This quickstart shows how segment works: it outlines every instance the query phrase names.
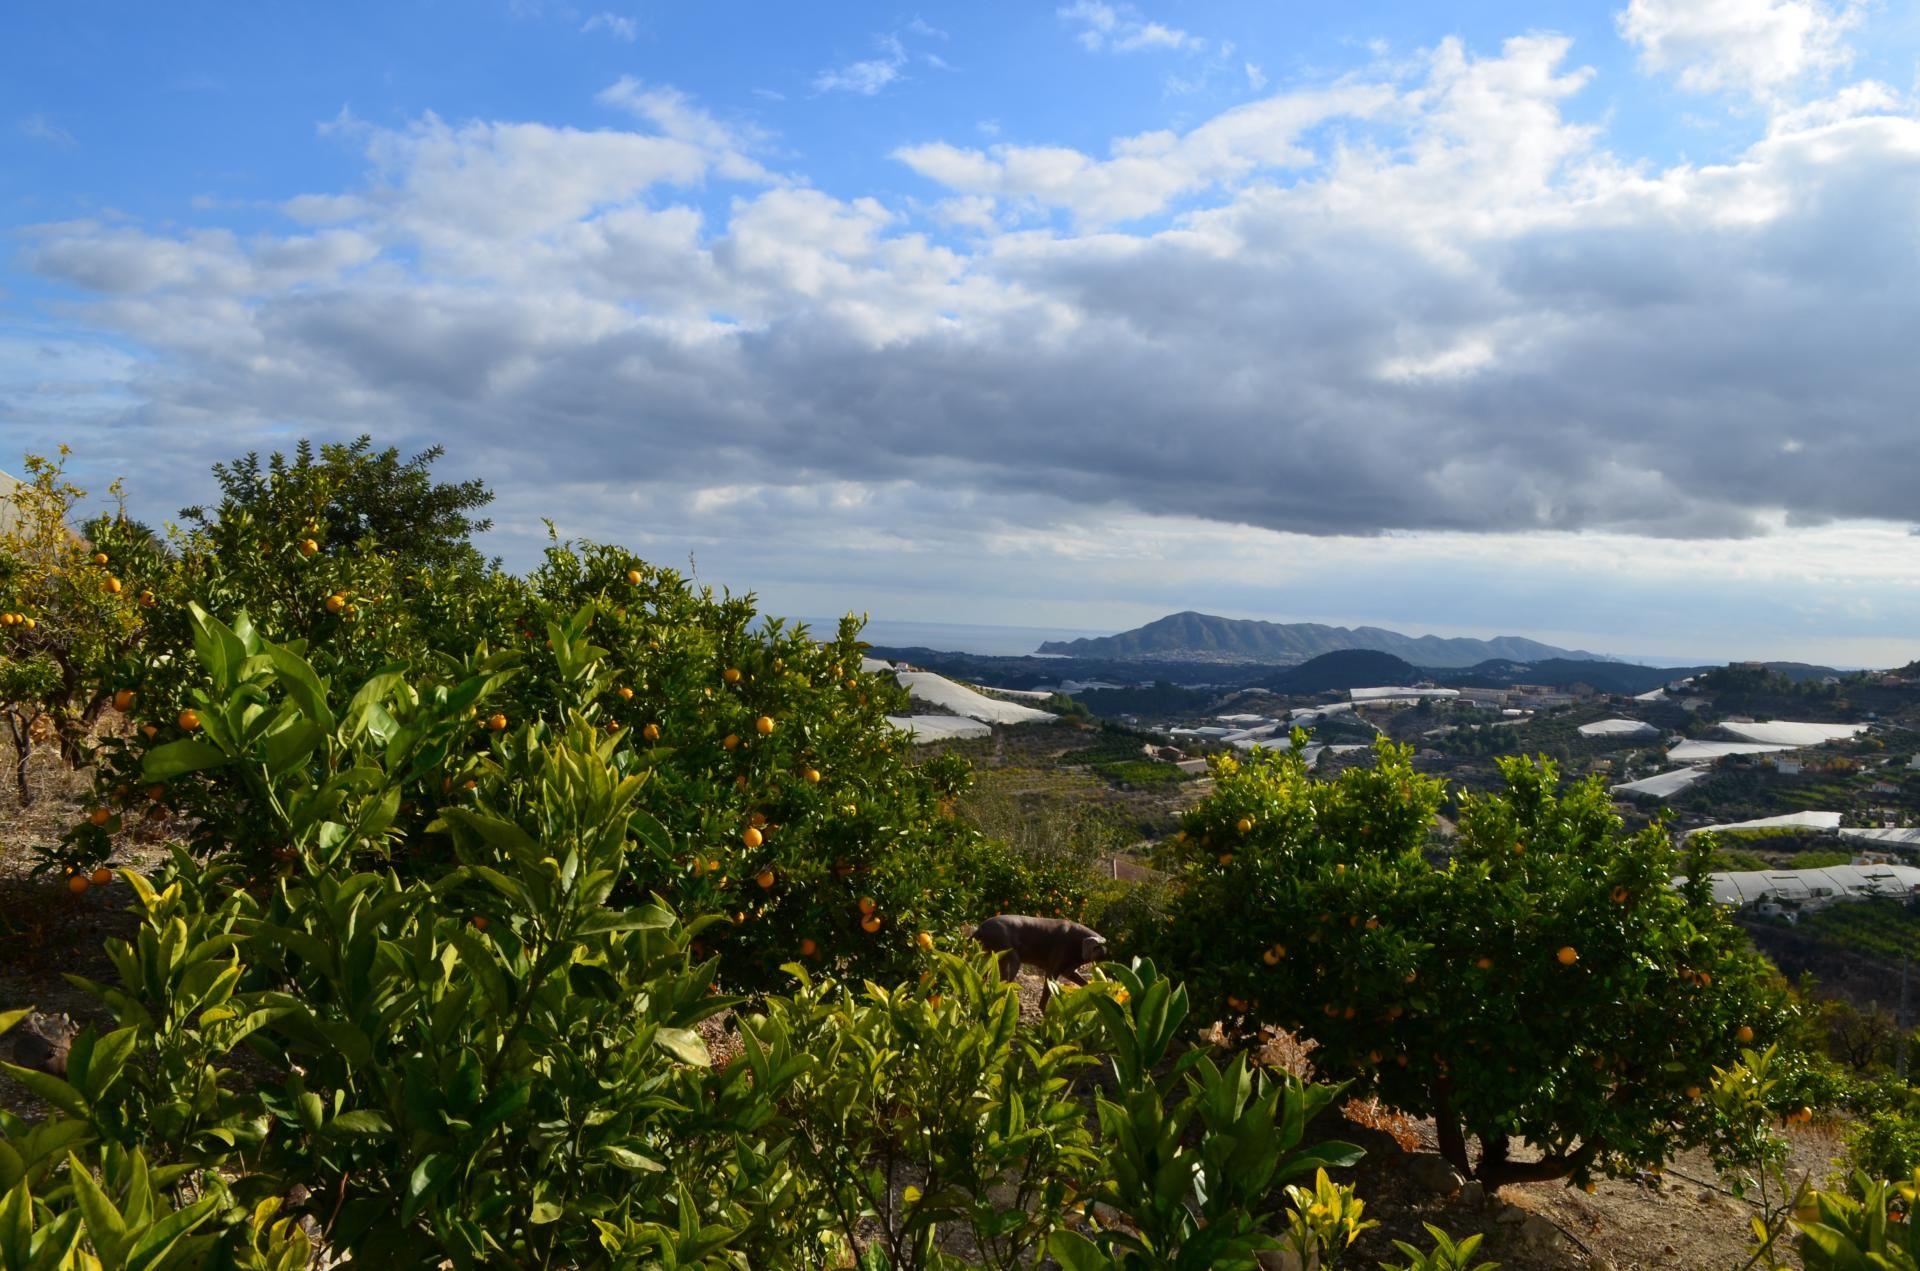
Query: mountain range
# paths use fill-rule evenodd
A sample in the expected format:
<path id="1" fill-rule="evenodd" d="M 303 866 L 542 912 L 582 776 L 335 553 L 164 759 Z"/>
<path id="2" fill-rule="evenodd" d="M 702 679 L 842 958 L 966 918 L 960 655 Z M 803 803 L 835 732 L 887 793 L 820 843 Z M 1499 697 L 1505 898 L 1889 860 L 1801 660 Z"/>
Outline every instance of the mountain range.
<path id="1" fill-rule="evenodd" d="M 1407 635 L 1378 627 L 1349 628 L 1310 623 L 1284 623 L 1231 619 L 1186 610 L 1116 635 L 1044 642 L 1037 651 L 1042 654 L 1143 661 L 1196 658 L 1292 666 L 1326 653 L 1344 650 L 1370 650 L 1390 654 L 1416 666 L 1435 668 L 1470 667 L 1495 658 L 1524 663 L 1552 659 L 1611 661 L 1601 654 L 1555 647 L 1523 637 L 1501 636 L 1486 640 Z"/>

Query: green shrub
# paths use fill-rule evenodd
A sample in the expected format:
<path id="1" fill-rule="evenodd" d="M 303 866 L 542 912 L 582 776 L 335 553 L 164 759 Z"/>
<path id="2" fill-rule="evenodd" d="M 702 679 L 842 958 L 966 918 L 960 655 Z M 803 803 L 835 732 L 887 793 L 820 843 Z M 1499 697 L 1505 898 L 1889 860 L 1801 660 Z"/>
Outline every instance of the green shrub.
<path id="1" fill-rule="evenodd" d="M 1503 762 L 1504 793 L 1462 796 L 1459 839 L 1446 869 L 1434 869 L 1423 855 L 1441 783 L 1414 773 L 1409 750 L 1381 743 L 1373 765 L 1314 782 L 1294 755 L 1263 754 L 1218 764 L 1213 794 L 1185 817 L 1180 846 L 1188 872 L 1155 955 L 1184 976 L 1205 1010 L 1250 1039 L 1259 1025 L 1275 1022 L 1317 1040 L 1316 1067 L 1375 1092 L 1389 1105 L 1438 1119 L 1442 1152 L 1489 1183 L 1572 1174 L 1575 1179 L 1659 1163 L 1680 1147 L 1706 1139 L 1710 1126 L 1695 1104 L 1717 1061 L 1777 1037 L 1788 1022 L 1783 989 L 1709 897 L 1702 874 L 1708 843 L 1681 860 L 1661 826 L 1627 836 L 1597 781 L 1562 788 L 1551 763 Z M 1507 1156 L 1512 1138 L 1547 1146 L 1541 1160 L 1519 1165 Z M 1481 1142 L 1478 1163 L 1468 1160 L 1466 1135 Z M 1676 890 L 1668 879 L 1684 872 L 1695 881 Z"/>

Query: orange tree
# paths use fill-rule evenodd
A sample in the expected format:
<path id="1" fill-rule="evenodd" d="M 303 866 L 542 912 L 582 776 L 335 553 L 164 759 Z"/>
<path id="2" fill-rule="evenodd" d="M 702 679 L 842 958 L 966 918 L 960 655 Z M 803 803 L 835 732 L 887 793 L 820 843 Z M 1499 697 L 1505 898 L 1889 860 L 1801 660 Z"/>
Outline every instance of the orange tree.
<path id="1" fill-rule="evenodd" d="M 905 973 L 935 934 L 945 938 L 995 910 L 1069 903 L 1079 884 L 1064 867 L 1032 866 L 951 815 L 964 766 L 910 763 L 909 743 L 884 717 L 905 699 L 891 679 L 862 672 L 856 624 L 849 622 L 825 642 L 775 620 L 761 622 L 750 599 L 716 596 L 615 546 L 556 544 L 529 579 L 428 571 L 428 584 L 394 591 L 382 619 L 366 625 L 308 623 L 298 648 L 327 682 L 346 682 L 404 662 L 427 685 L 511 669 L 515 672 L 464 734 L 423 757 L 396 803 L 392 832 L 360 851 L 410 874 L 446 864 L 452 846 L 426 829 L 446 801 L 471 798 L 499 767 L 501 748 L 524 724 L 563 724 L 560 704 L 588 696 L 593 722 L 629 745 L 652 774 L 642 804 L 665 831 L 628 857 L 622 894 L 636 903 L 657 894 L 689 913 L 718 913 L 728 920 L 703 935 L 730 986 L 760 990 L 783 982 L 783 962 L 869 974 Z M 163 714 L 103 748 L 98 796 L 106 818 L 82 820 L 49 867 L 101 860 L 125 817 L 162 808 L 185 814 L 197 851 L 238 862 L 249 885 L 286 870 L 289 854 L 261 774 L 180 770 L 155 780 L 146 756 L 210 726 L 204 666 L 218 651 L 199 647 L 204 615 L 183 585 L 178 599 L 186 649 L 167 658 L 156 641 L 141 668 L 142 694 L 164 703 Z M 201 579 L 234 577 L 218 565 L 199 565 Z M 250 618 L 246 627 L 272 638 L 272 628 Z"/>
<path id="2" fill-rule="evenodd" d="M 1704 877 L 1710 845 L 1697 837 L 1682 859 L 1661 825 L 1628 836 L 1597 782 L 1562 787 L 1550 761 L 1503 760 L 1504 792 L 1462 797 L 1459 838 L 1443 868 L 1425 857 L 1443 783 L 1414 773 L 1409 750 L 1380 742 L 1373 765 L 1315 782 L 1296 756 L 1269 752 L 1218 764 L 1216 790 L 1186 816 L 1179 844 L 1189 877 L 1159 938 L 1161 956 L 1219 1016 L 1246 1036 L 1275 1023 L 1316 1039 L 1315 1064 L 1410 1112 L 1436 1118 L 1442 1154 L 1488 1184 L 1615 1172 L 1661 1163 L 1679 1148 L 1712 1138 L 1712 1118 L 1698 1101 L 1717 1064 L 1786 1032 L 1790 1022 L 1777 978 L 1712 902 Z M 1537 1160 L 1512 1160 L 1515 1141 L 1533 1145 Z"/>
<path id="3" fill-rule="evenodd" d="M 91 753 L 88 738 L 97 720 L 110 705 L 129 710 L 136 699 L 126 695 L 122 664 L 145 634 L 147 616 L 140 603 L 147 577 L 162 565 L 163 556 L 146 531 L 120 517 L 103 518 L 87 526 L 89 538 L 75 531 L 74 514 L 87 493 L 66 479 L 64 446 L 55 459 L 26 455 L 26 480 L 8 495 L 14 514 L 0 531 L 0 712 L 15 752 L 15 778 L 22 803 L 32 797 L 27 778 L 28 755 L 36 729 L 50 732 L 68 763 L 83 764 Z"/>
<path id="4" fill-rule="evenodd" d="M 905 707 L 906 695 L 890 677 L 863 672 L 857 621 L 849 618 L 828 638 L 758 615 L 751 597 L 719 596 L 612 544 L 555 544 L 528 580 L 524 674 L 503 689 L 501 714 L 541 713 L 567 690 L 550 631 L 557 621 L 583 621 L 594 644 L 608 651 L 595 692 L 601 719 L 651 759 L 653 775 L 642 801 L 668 831 L 669 844 L 643 864 L 631 859 L 629 884 L 638 893 L 657 892 L 686 912 L 721 912 L 729 922 L 707 934 L 731 986 L 762 989 L 782 982 L 785 962 L 827 967 L 846 961 L 866 974 L 903 973 L 931 935 L 946 936 L 1003 907 L 1033 908 L 1051 893 L 1081 890 L 1068 871 L 1028 863 L 953 817 L 953 800 L 967 778 L 964 765 L 910 762 L 911 743 L 885 717 Z"/>

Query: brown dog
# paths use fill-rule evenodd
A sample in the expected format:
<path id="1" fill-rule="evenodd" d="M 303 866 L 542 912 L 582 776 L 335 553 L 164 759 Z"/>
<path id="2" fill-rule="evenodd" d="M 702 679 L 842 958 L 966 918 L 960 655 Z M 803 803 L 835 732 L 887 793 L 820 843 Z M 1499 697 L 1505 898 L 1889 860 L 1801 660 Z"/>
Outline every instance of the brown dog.
<path id="1" fill-rule="evenodd" d="M 1080 966 L 1108 959 L 1108 951 L 1103 936 L 1082 924 L 1066 920 L 1023 915 L 1000 914 L 982 922 L 971 935 L 988 951 L 999 951 L 1001 976 L 1005 982 L 1012 983 L 1022 965 L 1029 965 L 1041 971 L 1049 979 L 1040 999 L 1044 1010 L 1054 979 L 1068 979 L 1083 986 L 1087 981 L 1079 972 Z"/>

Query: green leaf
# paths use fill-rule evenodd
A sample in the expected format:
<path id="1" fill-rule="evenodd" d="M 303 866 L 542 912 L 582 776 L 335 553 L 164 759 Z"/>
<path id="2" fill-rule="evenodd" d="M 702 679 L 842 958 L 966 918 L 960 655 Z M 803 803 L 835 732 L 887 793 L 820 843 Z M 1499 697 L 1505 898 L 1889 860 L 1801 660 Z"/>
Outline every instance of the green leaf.
<path id="1" fill-rule="evenodd" d="M 550 1200 L 543 1200 L 535 1203 L 531 1209 L 530 1222 L 535 1225 L 544 1225 L 558 1221 L 564 1214 L 564 1206 Z"/>
<path id="2" fill-rule="evenodd" d="M 269 734 L 264 741 L 265 757 L 269 778 L 279 779 L 305 764 L 324 738 L 324 733 L 318 725 L 306 720 L 296 720 L 288 726 Z"/>
<path id="3" fill-rule="evenodd" d="M 11 1187 L 0 1201 L 0 1267 L 25 1267 L 30 1265 L 30 1249 L 33 1230 L 33 1207 L 30 1193 L 25 1181 L 20 1181 Z"/>
<path id="4" fill-rule="evenodd" d="M 221 1203 L 221 1196 L 211 1194 L 190 1205 L 174 1211 L 147 1228 L 127 1253 L 126 1271 L 139 1271 L 168 1266 L 168 1255 L 186 1234 L 213 1216 Z"/>
<path id="5" fill-rule="evenodd" d="M 309 663 L 285 646 L 264 641 L 264 651 L 274 667 L 287 691 L 289 698 L 297 704 L 310 722 L 324 732 L 332 731 L 334 720 L 327 703 L 325 688 Z"/>
<path id="6" fill-rule="evenodd" d="M 656 1031 L 654 1041 L 656 1046 L 682 1062 L 698 1066 L 711 1066 L 711 1056 L 706 1044 L 699 1034 L 689 1029 L 662 1027 Z"/>
<path id="7" fill-rule="evenodd" d="M 85 1119 L 90 1115 L 89 1105 L 79 1091 L 65 1081 L 34 1069 L 25 1068 L 6 1062 L 0 1062 L 0 1069 L 47 1102 L 76 1118 Z"/>
<path id="8" fill-rule="evenodd" d="M 105 1266 L 117 1266 L 121 1261 L 121 1253 L 127 1241 L 126 1225 L 120 1211 L 94 1180 L 91 1170 L 70 1152 L 68 1180 L 74 1191 L 76 1201 L 85 1218 L 87 1234 Z"/>
<path id="9" fill-rule="evenodd" d="M 411 1173 L 401 1216 L 402 1223 L 410 1223 L 423 1207 L 431 1201 L 433 1193 L 453 1174 L 456 1164 L 454 1157 L 444 1153 L 432 1153 L 422 1159 Z"/>
<path id="10" fill-rule="evenodd" d="M 228 762 L 228 756 L 213 744 L 202 739 L 189 737 L 167 743 L 146 752 L 142 764 L 142 777 L 145 782 L 162 783 L 185 774 L 220 766 Z"/>
<path id="11" fill-rule="evenodd" d="M 1084 1236 L 1070 1230 L 1057 1230 L 1047 1240 L 1047 1252 L 1067 1271 L 1111 1271 L 1115 1264 Z"/>
<path id="12" fill-rule="evenodd" d="M 384 1114 L 373 1109 L 358 1109 L 344 1112 L 332 1118 L 327 1127 L 329 1133 L 337 1135 L 348 1134 L 366 1135 L 388 1133 L 392 1132 L 392 1126 Z"/>

